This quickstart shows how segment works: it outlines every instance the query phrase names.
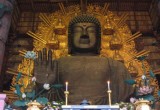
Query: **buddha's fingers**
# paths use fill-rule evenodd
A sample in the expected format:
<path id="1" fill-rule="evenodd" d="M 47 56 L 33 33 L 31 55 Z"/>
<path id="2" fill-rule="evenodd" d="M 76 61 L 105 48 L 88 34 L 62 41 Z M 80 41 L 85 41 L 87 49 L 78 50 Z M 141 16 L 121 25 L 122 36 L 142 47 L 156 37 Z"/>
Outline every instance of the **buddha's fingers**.
<path id="1" fill-rule="evenodd" d="M 40 51 L 38 51 L 38 64 L 40 65 L 42 62 L 42 52 Z"/>
<path id="2" fill-rule="evenodd" d="M 52 51 L 50 49 L 48 52 L 48 64 L 49 68 L 52 68 Z"/>
<path id="3" fill-rule="evenodd" d="M 43 56 L 42 54 L 43 59 L 42 60 L 44 65 L 47 65 L 47 49 L 45 48 L 43 48 Z"/>

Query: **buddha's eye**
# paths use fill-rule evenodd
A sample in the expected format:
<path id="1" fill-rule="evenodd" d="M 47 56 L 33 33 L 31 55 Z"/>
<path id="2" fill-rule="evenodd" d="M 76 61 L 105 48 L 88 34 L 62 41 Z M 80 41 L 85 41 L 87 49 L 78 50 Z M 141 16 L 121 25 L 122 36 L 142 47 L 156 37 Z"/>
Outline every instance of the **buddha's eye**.
<path id="1" fill-rule="evenodd" d="M 82 28 L 78 27 L 77 27 L 75 28 L 74 29 L 74 33 L 82 33 L 83 32 Z"/>
<path id="2" fill-rule="evenodd" d="M 95 28 L 91 27 L 89 27 L 88 29 L 87 27 L 87 32 L 90 33 L 95 33 L 96 32 Z"/>

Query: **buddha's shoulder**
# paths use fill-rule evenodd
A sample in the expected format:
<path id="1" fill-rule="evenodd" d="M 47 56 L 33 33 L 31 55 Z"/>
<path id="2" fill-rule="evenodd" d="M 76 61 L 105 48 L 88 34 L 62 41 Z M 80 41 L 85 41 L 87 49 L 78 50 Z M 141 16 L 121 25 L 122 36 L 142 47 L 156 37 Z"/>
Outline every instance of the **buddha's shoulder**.
<path id="1" fill-rule="evenodd" d="M 87 60 L 100 61 L 104 61 L 114 63 L 119 63 L 119 62 L 114 60 L 111 58 L 104 57 L 96 56 L 65 56 L 67 57 L 62 57 L 57 60 L 60 61 L 70 61 L 74 60 L 72 61 L 77 60 Z"/>
<path id="2" fill-rule="evenodd" d="M 62 57 L 58 59 L 60 60 L 73 59 L 109 59 L 105 57 L 93 56 L 64 56 L 66 57 Z"/>

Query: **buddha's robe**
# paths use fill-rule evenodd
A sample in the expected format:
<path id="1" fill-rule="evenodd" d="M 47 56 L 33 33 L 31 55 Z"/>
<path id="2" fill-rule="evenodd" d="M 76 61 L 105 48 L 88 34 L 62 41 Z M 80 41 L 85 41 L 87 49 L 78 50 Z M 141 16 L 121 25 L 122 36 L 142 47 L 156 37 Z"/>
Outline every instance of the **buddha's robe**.
<path id="1" fill-rule="evenodd" d="M 97 56 L 71 56 L 69 57 L 63 57 L 58 60 L 58 74 L 60 78 L 60 80 L 64 85 L 65 81 L 69 81 L 69 104 L 80 104 L 80 103 L 83 99 L 87 99 L 88 100 L 94 104 L 108 104 L 108 96 L 107 89 L 108 91 L 107 82 L 109 79 L 112 92 L 112 103 L 120 102 L 121 101 L 125 101 L 126 99 L 133 91 L 132 87 L 123 82 L 127 79 L 131 79 L 130 75 L 127 70 L 123 63 L 114 60 L 110 58 L 101 57 Z"/>

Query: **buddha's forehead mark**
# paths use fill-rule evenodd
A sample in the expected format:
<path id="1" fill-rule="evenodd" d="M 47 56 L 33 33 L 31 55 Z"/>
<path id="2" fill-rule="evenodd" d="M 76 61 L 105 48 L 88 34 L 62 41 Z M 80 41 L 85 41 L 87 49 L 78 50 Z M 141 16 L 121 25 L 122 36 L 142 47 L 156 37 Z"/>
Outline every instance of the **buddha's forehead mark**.
<path id="1" fill-rule="evenodd" d="M 86 27 L 88 25 L 84 24 L 83 23 L 83 27 Z"/>

